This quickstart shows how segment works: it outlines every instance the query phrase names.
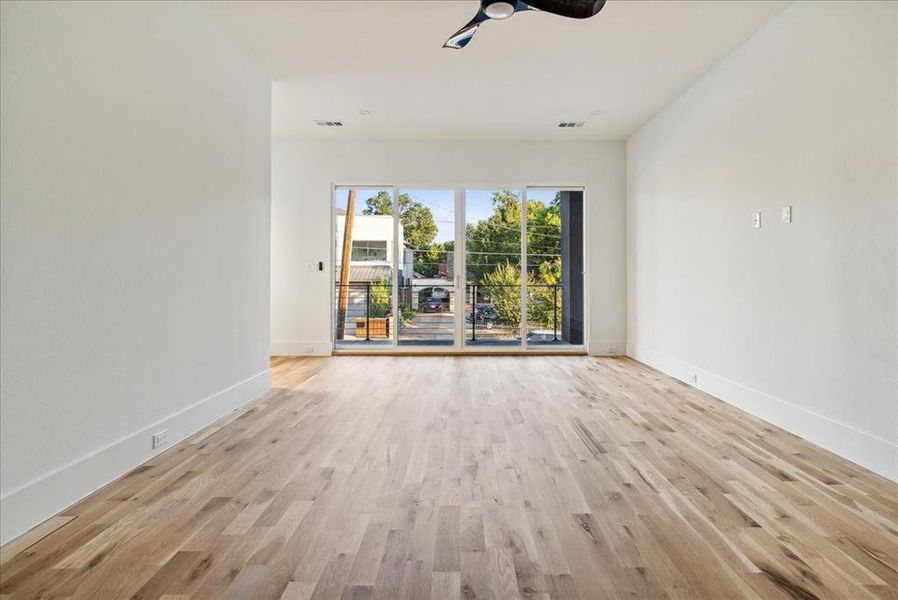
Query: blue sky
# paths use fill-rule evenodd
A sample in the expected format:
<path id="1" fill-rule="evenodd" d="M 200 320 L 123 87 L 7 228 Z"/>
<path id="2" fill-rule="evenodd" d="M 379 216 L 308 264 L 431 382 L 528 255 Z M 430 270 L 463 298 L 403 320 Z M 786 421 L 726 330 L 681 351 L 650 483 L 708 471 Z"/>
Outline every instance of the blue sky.
<path id="1" fill-rule="evenodd" d="M 435 242 L 450 241 L 454 239 L 454 222 L 455 216 L 454 189 L 400 189 L 399 192 L 408 194 L 412 199 L 420 202 L 431 209 L 438 231 Z M 467 189 L 465 193 L 465 203 L 466 221 L 471 224 L 486 218 L 492 213 L 492 195 L 495 190 L 483 190 Z M 378 193 L 379 189 L 357 188 L 356 214 L 361 214 L 365 207 L 365 201 Z M 530 189 L 527 198 L 548 203 L 554 198 L 556 191 L 545 189 Z M 348 196 L 348 189 L 336 190 L 335 205 L 340 208 L 345 208 Z"/>
<path id="2" fill-rule="evenodd" d="M 455 208 L 454 203 L 455 195 L 454 190 L 412 189 L 400 189 L 398 193 L 407 193 L 412 199 L 420 202 L 431 210 L 438 229 L 437 235 L 434 241 L 438 243 L 453 240 L 454 235 Z"/>

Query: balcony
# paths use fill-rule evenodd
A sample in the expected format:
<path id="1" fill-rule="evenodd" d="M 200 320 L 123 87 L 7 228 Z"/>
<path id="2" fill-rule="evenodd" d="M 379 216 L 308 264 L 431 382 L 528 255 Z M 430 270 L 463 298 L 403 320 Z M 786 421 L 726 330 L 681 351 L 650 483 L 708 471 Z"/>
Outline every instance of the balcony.
<path id="1" fill-rule="evenodd" d="M 455 345 L 457 319 L 462 319 L 463 343 L 465 347 L 522 347 L 522 332 L 526 332 L 527 347 L 583 345 L 582 324 L 573 323 L 564 316 L 564 285 L 529 284 L 527 288 L 527 311 L 526 328 L 521 327 L 521 285 L 467 285 L 460 303 L 454 288 L 449 285 L 400 285 L 398 289 L 399 309 L 398 328 L 394 324 L 391 284 L 384 282 L 361 282 L 336 285 L 336 344 L 338 348 L 392 346 L 394 336 L 399 346 L 434 346 L 451 347 Z"/>

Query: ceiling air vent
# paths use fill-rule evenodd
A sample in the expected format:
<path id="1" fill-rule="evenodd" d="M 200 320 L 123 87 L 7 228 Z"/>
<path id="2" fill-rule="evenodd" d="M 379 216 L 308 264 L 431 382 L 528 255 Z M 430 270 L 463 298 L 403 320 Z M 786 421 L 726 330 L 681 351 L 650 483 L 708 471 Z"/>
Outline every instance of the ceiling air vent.
<path id="1" fill-rule="evenodd" d="M 343 122 L 341 121 L 315 120 L 316 125 L 323 127 L 343 127 Z"/>
<path id="2" fill-rule="evenodd" d="M 583 127 L 585 123 L 582 122 L 563 121 L 558 123 L 558 127 L 563 128 L 578 128 Z"/>

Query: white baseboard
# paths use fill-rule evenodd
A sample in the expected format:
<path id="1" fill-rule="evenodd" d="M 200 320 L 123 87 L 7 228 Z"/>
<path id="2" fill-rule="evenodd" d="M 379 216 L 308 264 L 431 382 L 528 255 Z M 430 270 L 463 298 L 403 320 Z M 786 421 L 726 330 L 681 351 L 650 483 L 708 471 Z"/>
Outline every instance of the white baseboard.
<path id="1" fill-rule="evenodd" d="M 589 340 L 587 351 L 589 355 L 598 356 L 618 356 L 626 354 L 626 345 L 624 341 L 620 340 Z"/>
<path id="2" fill-rule="evenodd" d="M 0 499 L 0 510 L 2 517 L 0 524 L 0 544 L 3 544 L 75 503 L 230 412 L 237 409 L 271 389 L 271 371 L 267 369 L 201 400 L 139 430 L 56 469 L 3 495 Z M 151 449 L 152 433 L 167 428 L 167 445 L 157 449 Z"/>
<path id="3" fill-rule="evenodd" d="M 272 341 L 270 344 L 270 354 L 273 356 L 330 356 L 332 353 L 332 345 L 330 341 Z"/>
<path id="4" fill-rule="evenodd" d="M 868 469 L 894 481 L 898 481 L 898 445 L 786 401 L 769 395 L 747 386 L 710 372 L 660 352 L 637 346 L 628 347 L 628 355 L 633 358 L 739 408 L 774 425 L 782 428 Z M 697 375 L 697 381 L 693 382 L 692 375 Z"/>
<path id="5" fill-rule="evenodd" d="M 330 356 L 333 352 L 331 341 L 272 341 L 270 345 L 270 352 L 272 356 Z M 588 354 L 598 356 L 625 355 L 626 347 L 625 342 L 621 340 L 590 340 L 588 344 Z"/>

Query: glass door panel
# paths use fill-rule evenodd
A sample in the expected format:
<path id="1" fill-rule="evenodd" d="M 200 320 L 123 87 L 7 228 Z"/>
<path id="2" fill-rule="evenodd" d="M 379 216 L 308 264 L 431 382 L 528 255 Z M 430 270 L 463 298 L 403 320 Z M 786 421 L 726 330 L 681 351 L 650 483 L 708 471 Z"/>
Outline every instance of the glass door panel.
<path id="1" fill-rule="evenodd" d="M 584 347 L 584 191 L 580 189 L 526 187 L 526 191 L 502 189 L 433 189 L 337 186 L 334 193 L 334 349 L 421 347 L 463 349 L 568 347 L 576 350 Z"/>
<path id="2" fill-rule="evenodd" d="M 392 346 L 395 335 L 394 315 L 395 247 L 394 241 L 395 227 L 393 214 L 394 193 L 392 188 L 365 188 L 337 187 L 334 194 L 335 232 L 334 340 L 336 349 L 347 348 Z"/>
<path id="3" fill-rule="evenodd" d="M 527 347 L 554 346 L 582 346 L 584 342 L 583 300 L 584 296 L 583 261 L 583 191 L 541 188 L 528 188 L 526 221 L 527 241 Z"/>
<path id="4" fill-rule="evenodd" d="M 521 275 L 522 237 L 521 192 L 513 190 L 478 190 L 468 189 L 464 196 L 465 226 L 465 271 L 466 281 L 464 305 L 465 323 L 465 347 L 521 346 L 521 318 L 522 298 Z"/>
<path id="5" fill-rule="evenodd" d="M 401 189 L 398 195 L 400 221 L 399 242 L 402 253 L 399 263 L 399 296 L 400 322 L 398 332 L 399 346 L 455 346 L 455 321 L 459 306 L 459 300 L 455 286 L 455 248 L 456 224 L 455 189 Z"/>

